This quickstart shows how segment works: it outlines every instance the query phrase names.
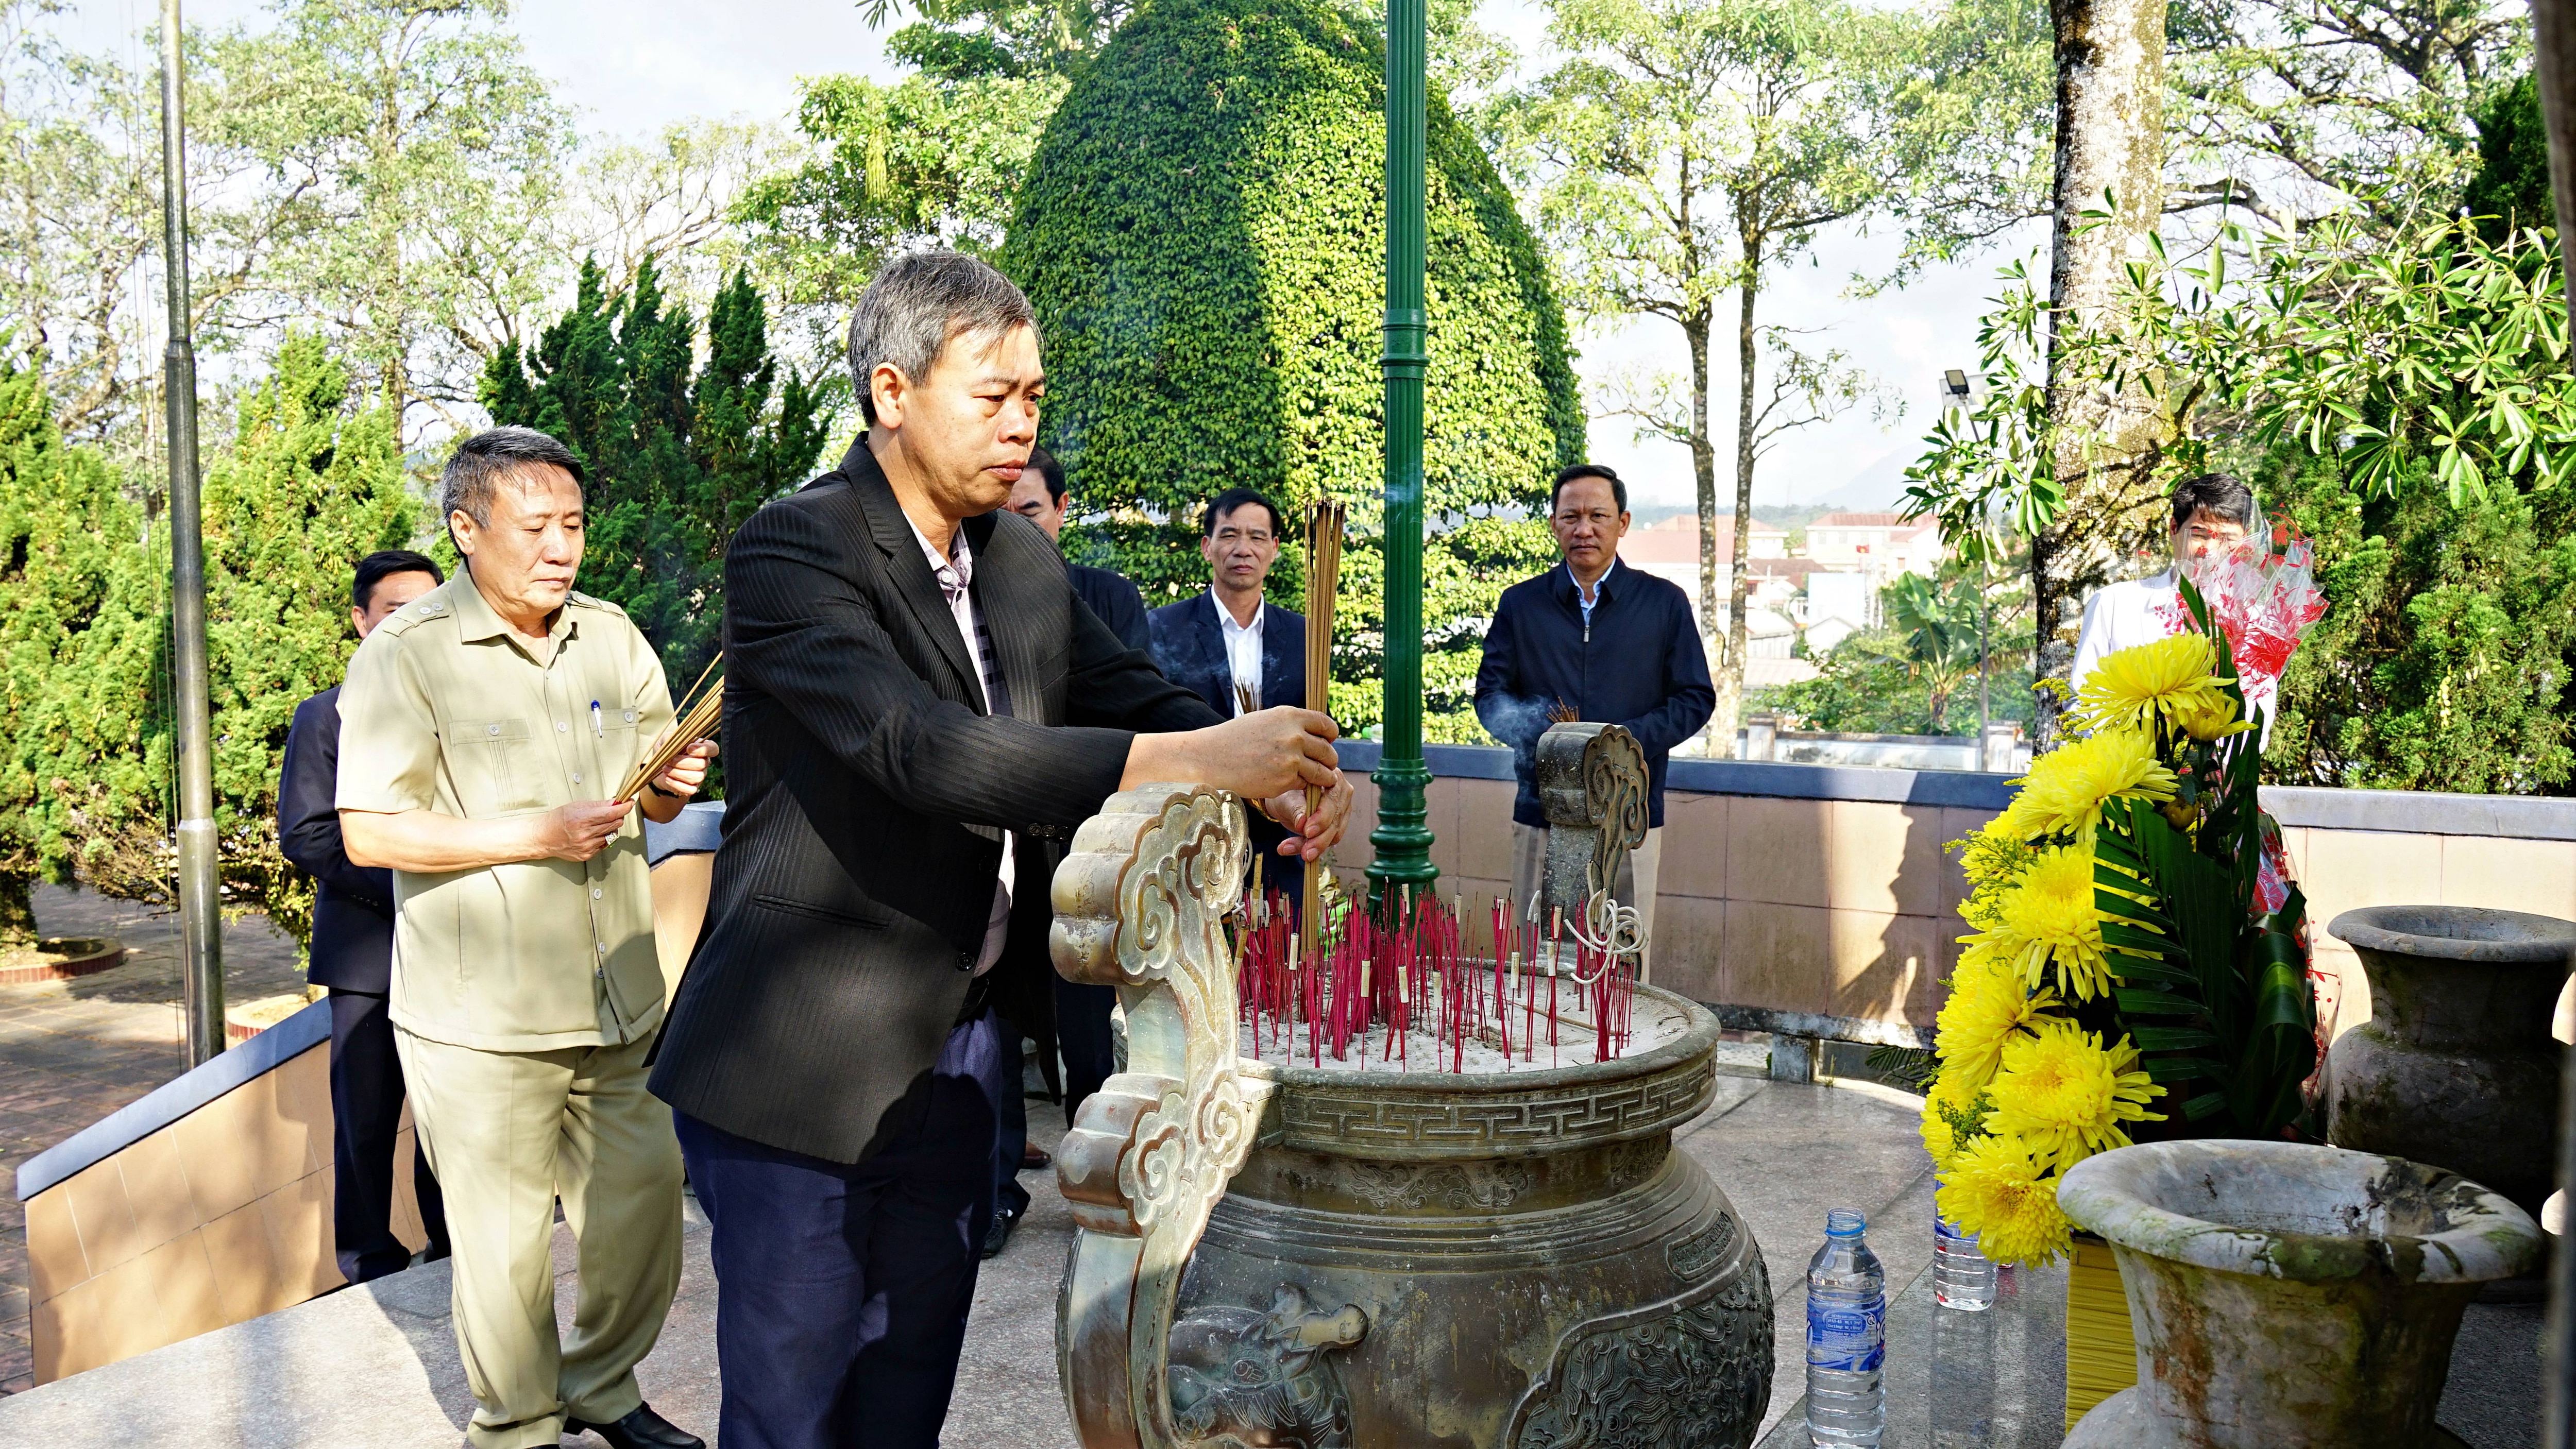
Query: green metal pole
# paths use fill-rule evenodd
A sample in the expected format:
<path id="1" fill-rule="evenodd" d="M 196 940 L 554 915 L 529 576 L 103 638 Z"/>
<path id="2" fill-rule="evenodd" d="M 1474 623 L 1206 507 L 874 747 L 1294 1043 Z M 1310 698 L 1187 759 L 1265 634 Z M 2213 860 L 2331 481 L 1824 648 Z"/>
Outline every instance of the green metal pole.
<path id="1" fill-rule="evenodd" d="M 217 833 L 212 796 L 206 606 L 197 439 L 197 392 L 190 321 L 180 0 L 161 0 L 161 35 L 163 102 L 164 240 L 169 336 L 164 356 L 172 550 L 173 670 L 178 752 L 177 892 L 181 919 L 184 1038 L 189 1065 L 200 1065 L 226 1048 Z"/>
<path id="2" fill-rule="evenodd" d="M 1404 885 L 1427 891 L 1436 880 L 1424 795 L 1431 776 L 1423 762 L 1421 737 L 1422 689 L 1423 400 L 1427 322 L 1424 306 L 1427 0 L 1389 0 L 1385 66 L 1386 126 L 1387 277 L 1383 364 L 1385 390 L 1383 751 L 1374 779 L 1379 799 L 1369 876 L 1377 904 Z"/>

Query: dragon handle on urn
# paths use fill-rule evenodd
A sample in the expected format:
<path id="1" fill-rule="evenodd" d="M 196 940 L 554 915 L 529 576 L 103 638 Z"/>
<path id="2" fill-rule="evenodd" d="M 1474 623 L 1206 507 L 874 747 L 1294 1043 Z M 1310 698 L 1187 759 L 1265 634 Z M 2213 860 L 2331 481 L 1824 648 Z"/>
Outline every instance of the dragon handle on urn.
<path id="1" fill-rule="evenodd" d="M 1228 793 L 1158 784 L 1117 794 L 1078 831 L 1053 883 L 1052 958 L 1066 979 L 1117 986 L 1127 1020 L 1128 1066 L 1087 1099 L 1057 1154 L 1058 1177 L 1079 1231 L 1058 1299 L 1058 1367 L 1076 1435 L 1088 1449 L 1178 1449 L 1209 1442 L 1339 1449 L 1348 1444 L 1348 1404 L 1323 1354 L 1360 1339 L 1367 1323 L 1359 1308 L 1309 1315 L 1297 1289 L 1283 1288 L 1271 1314 L 1209 1309 L 1174 1324 L 1181 1276 L 1216 1204 L 1249 1152 L 1266 1085 L 1237 1072 L 1235 964 L 1222 928 L 1247 862 L 1243 808 Z M 1226 1428 L 1245 1413 L 1267 1425 L 1256 1438 Z"/>

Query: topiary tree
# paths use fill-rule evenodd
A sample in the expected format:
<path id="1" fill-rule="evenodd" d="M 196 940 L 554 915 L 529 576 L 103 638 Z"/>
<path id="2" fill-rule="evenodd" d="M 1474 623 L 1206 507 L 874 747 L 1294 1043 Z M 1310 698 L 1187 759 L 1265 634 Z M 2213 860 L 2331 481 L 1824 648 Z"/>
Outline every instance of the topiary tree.
<path id="1" fill-rule="evenodd" d="M 64 443 L 41 374 L 12 360 L 0 362 L 0 737 L 0 950 L 33 946 L 36 936 L 30 891 L 39 877 L 60 875 L 66 863 L 56 782 L 64 762 L 58 741 L 45 726 L 61 715 L 64 697 L 89 683 L 71 658 L 109 598 L 122 554 L 136 552 L 141 511 L 120 496 L 115 475 L 98 452 Z"/>
<path id="2" fill-rule="evenodd" d="M 210 460 L 203 489 L 213 767 L 222 892 L 227 910 L 259 911 L 300 940 L 310 935 L 311 881 L 282 858 L 275 837 L 276 785 L 294 709 L 304 698 L 340 682 L 358 639 L 348 620 L 350 571 L 366 553 L 411 543 L 423 511 L 407 489 L 393 410 L 379 396 L 355 394 L 349 370 L 312 334 L 289 334 L 265 378 L 243 395 L 233 444 Z M 168 553 L 166 533 L 156 528 L 148 539 L 124 533 L 103 607 L 67 652 L 65 678 L 37 738 L 51 757 L 63 859 L 103 893 L 157 901 L 170 896 L 173 862 L 167 816 L 175 750 L 168 683 Z"/>
<path id="3" fill-rule="evenodd" d="M 1328 495 L 1352 506 L 1340 610 L 1351 631 L 1337 657 L 1333 710 L 1348 728 L 1379 718 L 1381 333 L 1384 299 L 1382 40 L 1358 19 L 1315 0 L 1164 0 L 1127 25 L 1077 80 L 1046 129 L 999 262 L 1029 292 L 1047 339 L 1046 445 L 1068 463 L 1087 514 L 1068 534 L 1068 547 L 1130 575 L 1155 605 L 1205 585 L 1196 536 L 1200 502 L 1229 485 L 1259 486 L 1293 510 Z M 1435 739 L 1473 736 L 1468 696 L 1483 631 L 1501 589 L 1554 557 L 1540 515 L 1551 470 L 1583 456 L 1584 424 L 1561 315 L 1536 248 L 1489 162 L 1437 94 L 1430 102 L 1427 163 L 1430 367 L 1426 382 L 1425 731 Z M 1273 576 L 1274 597 L 1294 608 L 1304 585 L 1293 548 Z"/>

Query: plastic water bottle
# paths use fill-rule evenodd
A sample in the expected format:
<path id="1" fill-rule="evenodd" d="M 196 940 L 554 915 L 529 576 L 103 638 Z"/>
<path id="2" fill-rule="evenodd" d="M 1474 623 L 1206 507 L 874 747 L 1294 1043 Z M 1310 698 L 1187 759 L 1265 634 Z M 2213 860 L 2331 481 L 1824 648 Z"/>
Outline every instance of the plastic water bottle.
<path id="1" fill-rule="evenodd" d="M 1865 1216 L 1857 1209 L 1833 1209 L 1827 1215 L 1827 1240 L 1810 1262 L 1807 1281 L 1807 1397 L 1810 1438 L 1814 1446 L 1879 1446 L 1885 1424 L 1883 1370 L 1886 1312 L 1883 1268 L 1864 1240 Z"/>
<path id="2" fill-rule="evenodd" d="M 1935 1212 L 1934 1284 L 1936 1301 L 1940 1306 L 1972 1312 L 1984 1311 L 1995 1303 L 1997 1278 L 1996 1265 L 1983 1254 L 1976 1238 L 1966 1234 Z"/>

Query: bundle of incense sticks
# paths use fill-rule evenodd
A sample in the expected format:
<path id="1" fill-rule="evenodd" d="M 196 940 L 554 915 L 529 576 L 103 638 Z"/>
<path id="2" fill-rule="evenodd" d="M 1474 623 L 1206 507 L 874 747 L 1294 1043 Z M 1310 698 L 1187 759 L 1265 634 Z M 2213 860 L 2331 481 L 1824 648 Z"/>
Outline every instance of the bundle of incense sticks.
<path id="1" fill-rule="evenodd" d="M 1305 664 L 1305 698 L 1309 709 L 1328 711 L 1334 616 L 1346 516 L 1342 505 L 1325 498 L 1312 506 L 1307 523 Z M 1320 932 L 1323 918 L 1322 879 L 1327 867 L 1320 858 L 1305 864 L 1302 946 L 1307 962 L 1322 960 Z M 1306 811 L 1311 815 L 1320 806 L 1322 790 L 1311 786 L 1305 792 Z"/>
<path id="2" fill-rule="evenodd" d="M 720 652 L 708 665 L 691 688 L 696 697 L 680 714 L 678 724 L 653 753 L 635 767 L 612 799 L 619 803 L 631 802 L 644 787 L 681 757 L 690 746 L 714 733 L 720 724 L 724 686 L 722 679 L 709 679 L 723 658 Z"/>
<path id="3" fill-rule="evenodd" d="M 1569 1046 L 1578 1062 L 1620 1059 L 1632 1036 L 1636 979 L 1630 966 L 1568 936 L 1555 912 L 1543 926 L 1505 897 L 1491 903 L 1488 940 L 1470 944 L 1467 901 L 1405 891 L 1381 913 L 1338 901 L 1308 918 L 1311 933 L 1290 931 L 1289 899 L 1256 878 L 1237 918 L 1238 1006 L 1250 1052 L 1273 1059 L 1321 1065 L 1326 1057 L 1385 1069 L 1412 1070 L 1411 1037 L 1427 1036 L 1425 1070 L 1466 1073 L 1470 1042 L 1506 1063 L 1534 1062 L 1542 1029 L 1552 1064 L 1564 1063 Z M 1587 1034 L 1591 1056 L 1578 1055 Z"/>

